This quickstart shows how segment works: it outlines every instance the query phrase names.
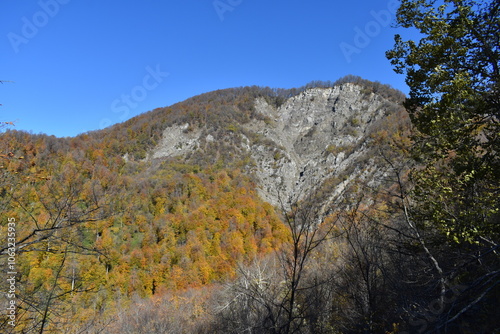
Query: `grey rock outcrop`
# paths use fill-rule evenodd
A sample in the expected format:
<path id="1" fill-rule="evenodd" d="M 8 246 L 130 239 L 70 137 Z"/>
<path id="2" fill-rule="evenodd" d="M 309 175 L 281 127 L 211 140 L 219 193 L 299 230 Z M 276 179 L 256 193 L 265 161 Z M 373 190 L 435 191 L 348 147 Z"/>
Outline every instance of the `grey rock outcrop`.
<path id="1" fill-rule="evenodd" d="M 334 196 L 342 191 L 342 185 L 357 174 L 369 171 L 371 167 L 369 159 L 365 159 L 367 136 L 391 108 L 398 108 L 395 104 L 384 99 L 374 93 L 364 94 L 362 87 L 352 84 L 346 84 L 330 88 L 318 88 L 310 89 L 286 101 L 283 105 L 276 109 L 269 105 L 263 98 L 256 101 L 256 110 L 272 119 L 271 125 L 261 121 L 252 123 L 248 128 L 277 144 L 271 149 L 265 149 L 274 146 L 264 145 L 255 145 L 249 148 L 257 165 L 256 175 L 259 180 L 261 196 L 273 204 L 277 204 L 278 196 L 298 198 L 307 194 L 325 180 L 334 176 L 348 174 L 344 183 L 340 183 L 332 194 Z M 362 160 L 366 162 L 364 166 L 357 165 Z"/>
<path id="2" fill-rule="evenodd" d="M 329 202 L 333 201 L 353 178 L 369 173 L 377 173 L 377 168 L 372 159 L 373 152 L 369 152 L 369 135 L 390 112 L 399 108 L 397 104 L 376 94 L 366 91 L 362 86 L 348 83 L 331 88 L 312 88 L 288 99 L 279 107 L 269 104 L 265 98 L 257 98 L 254 105 L 255 111 L 264 116 L 241 125 L 244 130 L 240 135 L 239 152 L 244 151 L 251 155 L 254 164 L 246 168 L 257 179 L 259 192 L 262 198 L 274 205 L 278 205 L 280 197 L 285 200 L 289 198 L 299 199 L 315 189 L 325 181 L 333 177 L 342 177 L 330 194 Z M 162 141 L 151 154 L 153 158 L 184 155 L 189 151 L 199 149 L 206 143 L 214 144 L 215 134 L 208 134 L 199 129 L 192 131 L 185 131 L 189 124 L 171 126 L 164 130 Z M 252 134 L 251 139 L 243 133 Z"/>

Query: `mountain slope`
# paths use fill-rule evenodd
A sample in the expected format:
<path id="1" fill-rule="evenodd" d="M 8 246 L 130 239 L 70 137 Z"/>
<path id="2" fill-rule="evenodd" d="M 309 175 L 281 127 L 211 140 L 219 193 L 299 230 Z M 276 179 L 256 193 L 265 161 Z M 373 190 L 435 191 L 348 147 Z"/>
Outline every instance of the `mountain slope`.
<path id="1" fill-rule="evenodd" d="M 390 155 L 393 149 L 387 145 L 387 138 L 395 138 L 408 127 L 407 117 L 399 105 L 404 95 L 386 86 L 353 77 L 334 83 L 314 83 L 298 89 L 276 89 L 248 87 L 221 90 L 200 95 L 169 107 L 157 109 L 101 131 L 90 132 L 73 138 L 58 138 L 15 131 L 2 133 L 0 143 L 3 156 L 0 204 L 5 214 L 23 223 L 18 231 L 19 294 L 25 311 L 19 321 L 22 329 L 48 322 L 47 328 L 72 330 L 76 324 L 90 323 L 103 314 L 111 317 L 131 302 L 134 295 L 143 298 L 234 279 L 238 266 L 279 250 L 291 237 L 282 219 L 280 199 L 294 202 L 313 195 L 325 216 L 330 213 L 331 203 L 340 201 L 345 190 L 361 179 L 377 187 L 384 172 L 379 154 Z M 8 225 L 3 223 L 1 233 L 7 233 Z M 52 311 L 67 316 L 52 317 Z M 40 312 L 42 306 L 51 312 Z"/>
<path id="2" fill-rule="evenodd" d="M 388 117 L 403 112 L 398 100 L 383 97 L 358 84 L 346 83 L 329 88 L 311 88 L 287 99 L 278 106 L 262 96 L 255 98 L 253 108 L 255 116 L 244 122 L 234 121 L 222 128 L 193 125 L 193 121 L 167 127 L 163 132 L 162 139 L 149 155 L 149 159 L 158 159 L 176 157 L 188 158 L 192 155 L 212 154 L 219 158 L 222 150 L 233 151 L 232 161 L 245 160 L 244 169 L 256 177 L 261 197 L 276 206 L 279 196 L 297 198 L 299 194 L 305 195 L 326 180 L 348 174 L 354 176 L 349 170 L 353 168 L 359 173 L 371 168 L 367 164 L 375 154 L 372 135 L 387 126 Z"/>

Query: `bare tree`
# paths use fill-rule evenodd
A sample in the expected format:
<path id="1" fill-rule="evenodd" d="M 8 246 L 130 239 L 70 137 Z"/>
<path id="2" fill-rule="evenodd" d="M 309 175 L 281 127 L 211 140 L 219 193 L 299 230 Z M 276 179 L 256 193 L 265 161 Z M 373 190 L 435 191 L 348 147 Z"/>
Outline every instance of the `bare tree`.
<path id="1" fill-rule="evenodd" d="M 321 208 L 311 195 L 299 202 L 291 199 L 280 202 L 284 221 L 289 230 L 289 241 L 282 245 L 281 249 L 264 259 L 256 259 L 250 267 L 240 267 L 238 271 L 239 277 L 235 282 L 230 283 L 224 292 L 218 296 L 218 306 L 216 310 L 216 326 L 211 329 L 215 332 L 234 333 L 246 332 L 251 333 L 317 333 L 316 321 L 322 317 L 316 312 L 328 303 L 329 294 L 324 292 L 330 277 L 320 275 L 315 271 L 318 267 L 315 257 L 320 254 L 320 248 L 329 240 L 337 236 L 335 220 L 323 217 Z"/>
<path id="2" fill-rule="evenodd" d="M 0 122 L 0 130 L 3 126 L 7 125 L 11 125 L 14 123 L 10 122 L 7 122 L 3 121 L 5 122 Z M 3 84 L 5 82 L 11 82 L 13 81 L 4 80 L 0 80 L 0 83 Z M 3 105 L 1 104 L 0 104 L 1 107 Z"/>
<path id="3" fill-rule="evenodd" d="M 106 192 L 97 180 L 85 181 L 82 177 L 77 168 L 67 166 L 62 172 L 48 180 L 35 185 L 29 182 L 10 188 L 8 197 L 3 204 L 6 208 L 17 207 L 16 220 L 18 221 L 15 248 L 17 260 L 16 280 L 17 318 L 17 329 L 25 328 L 27 332 L 36 332 L 40 333 L 51 332 L 63 324 L 71 309 L 71 300 L 74 295 L 93 290 L 85 281 L 72 263 L 76 258 L 82 259 L 87 256 L 104 255 L 87 241 L 84 232 L 89 223 L 100 221 L 109 215 L 106 202 Z M 10 245 L 2 243 L 0 254 L 8 254 Z M 0 324 L 1 330 L 7 333 L 12 329 L 6 324 Z M 30 266 L 21 265 L 30 262 Z"/>
<path id="4" fill-rule="evenodd" d="M 280 332 L 285 333 L 293 333 L 300 332 L 305 324 L 308 305 L 306 300 L 301 300 L 302 304 L 298 303 L 302 294 L 306 291 L 316 287 L 316 285 L 304 285 L 304 277 L 308 272 L 308 264 L 311 260 L 313 254 L 319 247 L 323 243 L 328 239 L 334 237 L 337 228 L 334 221 L 324 220 L 322 213 L 322 206 L 315 204 L 319 202 L 314 196 L 316 194 L 313 192 L 301 202 L 289 200 L 286 203 L 281 200 L 281 205 L 284 217 L 284 222 L 289 228 L 291 236 L 291 242 L 284 245 L 283 249 L 279 253 L 279 257 L 286 281 L 287 288 L 280 308 L 285 313 L 285 321 L 280 328 Z"/>

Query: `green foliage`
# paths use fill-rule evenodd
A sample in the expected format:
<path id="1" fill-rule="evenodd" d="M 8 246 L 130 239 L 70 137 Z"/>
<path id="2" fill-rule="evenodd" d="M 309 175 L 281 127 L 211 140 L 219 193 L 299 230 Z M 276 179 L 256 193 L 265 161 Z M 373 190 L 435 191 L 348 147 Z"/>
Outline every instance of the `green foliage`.
<path id="1" fill-rule="evenodd" d="M 332 144 L 330 144 L 326 149 L 326 153 L 336 155 L 342 152 L 352 152 L 353 149 L 355 149 L 351 146 L 339 146 Z M 347 153 L 348 156 L 351 153 Z"/>
<path id="2" fill-rule="evenodd" d="M 447 1 L 439 7 L 431 1 L 403 1 L 398 12 L 398 22 L 402 27 L 415 27 L 423 36 L 419 41 L 404 41 L 398 34 L 394 49 L 386 53 L 398 73 L 406 73 L 406 81 L 410 88 L 410 96 L 405 103 L 418 134 L 414 138 L 416 145 L 414 151 L 415 157 L 427 167 L 414 175 L 417 186 L 417 194 L 421 207 L 420 219 L 440 226 L 455 241 L 480 242 L 481 237 L 498 241 L 500 233 L 497 221 L 499 208 L 498 195 L 500 184 L 499 133 L 500 129 L 499 120 L 500 73 L 499 69 L 500 49 L 500 10 L 498 1 Z"/>
<path id="3" fill-rule="evenodd" d="M 349 120 L 350 125 L 354 127 L 356 127 L 360 125 L 361 123 L 360 119 L 356 117 L 351 117 Z"/>
<path id="4" fill-rule="evenodd" d="M 416 253 L 420 246 L 433 266 L 435 281 L 441 292 L 434 301 L 443 309 L 449 308 L 446 318 L 435 324 L 425 323 L 426 329 L 466 332 L 497 332 L 499 327 L 494 309 L 498 309 L 498 285 L 500 281 L 500 265 L 497 251 L 500 243 L 500 200 L 500 160 L 498 154 L 500 147 L 500 70 L 500 3 L 496 1 L 447 0 L 438 5 L 437 1 L 421 0 L 403 0 L 397 14 L 398 24 L 406 28 L 415 28 L 422 36 L 419 41 L 405 41 L 397 34 L 394 48 L 386 53 L 397 73 L 406 74 L 406 82 L 410 88 L 410 95 L 404 104 L 408 111 L 414 128 L 412 154 L 417 166 L 411 172 L 412 190 L 400 189 L 407 224 L 416 234 L 417 243 L 410 243 L 412 253 Z M 454 292 L 453 306 L 446 305 L 447 284 L 461 288 L 460 293 Z M 382 138 L 384 133 L 377 133 L 374 138 Z"/>

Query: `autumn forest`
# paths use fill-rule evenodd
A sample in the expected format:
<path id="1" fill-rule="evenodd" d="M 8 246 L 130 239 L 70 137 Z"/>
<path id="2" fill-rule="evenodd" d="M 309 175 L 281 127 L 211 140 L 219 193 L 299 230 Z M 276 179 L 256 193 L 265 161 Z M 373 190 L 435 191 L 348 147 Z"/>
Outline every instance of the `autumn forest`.
<path id="1" fill-rule="evenodd" d="M 406 28 L 413 25 L 425 34 L 419 44 L 396 37 L 394 48 L 386 53 L 397 72 L 405 76 L 411 93 L 407 96 L 387 85 L 350 75 L 335 81 L 314 81 L 300 88 L 239 87 L 208 92 L 167 107 L 161 107 L 105 129 L 62 138 L 16 130 L 15 125 L 4 123 L 0 135 L 0 265 L 2 269 L 0 327 L 1 333 L 495 333 L 499 333 L 500 270 L 499 245 L 500 240 L 499 77 L 499 4 L 494 0 L 475 7 L 468 1 L 453 1 L 448 10 L 436 10 L 426 2 L 404 0 L 398 13 L 398 23 Z M 318 120 L 290 147 L 263 135 L 278 127 L 276 117 L 261 112 L 263 106 L 277 115 L 281 108 L 308 110 L 323 100 L 336 106 L 332 91 L 356 97 L 351 109 L 330 108 L 332 113 L 371 112 L 349 116 L 339 133 L 345 141 L 324 144 L 321 124 Z M 310 169 L 297 172 L 296 192 L 285 193 L 280 186 L 293 157 L 289 147 L 297 152 L 318 149 L 322 163 L 334 166 L 327 176 L 317 174 L 309 186 L 298 187 Z M 165 129 L 174 129 L 187 138 L 196 138 L 188 149 L 177 144 L 180 154 L 155 154 L 164 141 Z M 263 165 L 274 182 L 262 184 Z M 372 112 L 367 106 L 375 101 L 381 107 Z M 261 195 L 266 191 L 275 200 L 272 204 Z M 8 310 L 15 303 L 15 317 Z M 14 244 L 7 241 L 12 233 Z"/>

